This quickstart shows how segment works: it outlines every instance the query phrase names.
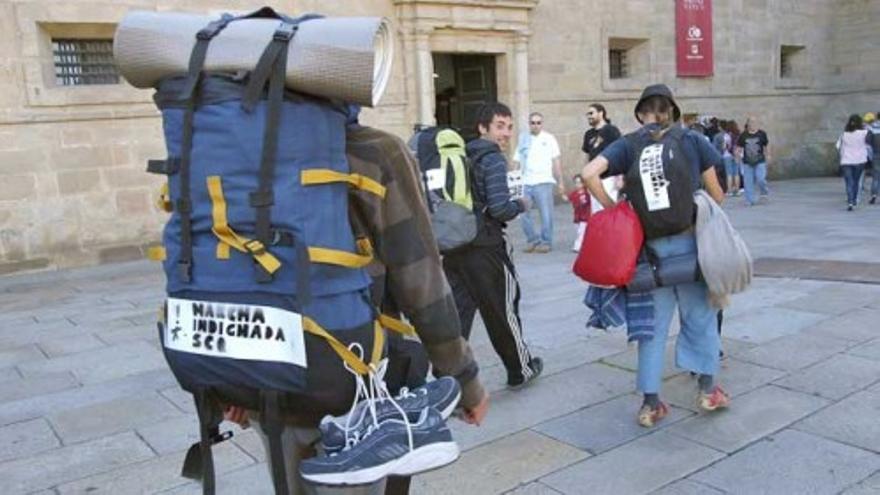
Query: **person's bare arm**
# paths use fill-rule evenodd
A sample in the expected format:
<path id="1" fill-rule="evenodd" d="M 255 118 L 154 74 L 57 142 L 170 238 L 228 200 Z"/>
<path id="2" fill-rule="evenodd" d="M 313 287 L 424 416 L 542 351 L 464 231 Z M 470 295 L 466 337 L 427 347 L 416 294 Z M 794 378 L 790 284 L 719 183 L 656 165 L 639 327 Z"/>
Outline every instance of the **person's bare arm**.
<path id="1" fill-rule="evenodd" d="M 565 194 L 565 187 L 564 178 L 562 172 L 561 160 L 561 156 L 560 156 L 553 159 L 553 174 L 557 181 L 559 193 L 564 196 Z"/>
<path id="2" fill-rule="evenodd" d="M 706 190 L 719 206 L 723 202 L 725 195 L 718 181 L 714 167 L 711 167 L 701 173 L 704 186 Z"/>
<path id="3" fill-rule="evenodd" d="M 615 203 L 605 190 L 600 177 L 608 168 L 608 160 L 604 157 L 600 155 L 586 165 L 582 171 L 582 178 L 591 194 L 600 202 L 604 208 L 609 208 L 613 207 Z"/>

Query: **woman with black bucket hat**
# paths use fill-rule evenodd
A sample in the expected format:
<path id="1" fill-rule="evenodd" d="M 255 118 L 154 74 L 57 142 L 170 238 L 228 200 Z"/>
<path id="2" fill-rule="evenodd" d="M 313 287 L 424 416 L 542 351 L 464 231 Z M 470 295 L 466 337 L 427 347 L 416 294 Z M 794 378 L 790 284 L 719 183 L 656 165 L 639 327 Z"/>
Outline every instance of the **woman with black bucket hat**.
<path id="1" fill-rule="evenodd" d="M 646 286 L 629 290 L 650 291 L 653 303 L 653 333 L 638 337 L 638 361 L 637 388 L 645 397 L 638 414 L 639 425 L 651 427 L 668 413 L 668 406 L 659 399 L 664 363 L 664 354 L 669 327 L 677 306 L 682 327 L 676 342 L 676 365 L 698 375 L 697 405 L 704 411 L 714 411 L 728 406 L 730 398 L 715 382 L 719 367 L 720 338 L 717 331 L 716 310 L 710 304 L 707 286 L 697 275 L 693 193 L 702 185 L 719 205 L 725 198 L 714 169 L 723 159 L 704 137 L 677 125 L 681 113 L 670 89 L 665 84 L 655 84 L 645 88 L 635 108 L 635 117 L 643 127 L 613 143 L 583 168 L 582 176 L 590 191 L 607 209 L 615 204 L 601 185 L 601 177 L 624 174 L 626 182 L 623 191 L 635 210 L 645 232 L 645 250 L 655 267 L 656 278 Z"/>

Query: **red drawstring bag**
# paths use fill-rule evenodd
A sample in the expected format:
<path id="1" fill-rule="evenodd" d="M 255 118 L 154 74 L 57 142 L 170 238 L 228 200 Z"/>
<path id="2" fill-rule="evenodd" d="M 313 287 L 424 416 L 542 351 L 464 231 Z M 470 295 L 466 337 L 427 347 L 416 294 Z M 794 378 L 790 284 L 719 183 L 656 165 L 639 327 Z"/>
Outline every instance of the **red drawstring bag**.
<path id="1" fill-rule="evenodd" d="M 611 208 L 607 208 L 591 216 L 581 247 L 573 267 L 573 272 L 579 277 L 588 282 L 596 285 L 621 287 L 627 285 L 635 274 L 637 259 L 643 243 L 644 237 L 642 226 L 635 212 L 627 201 L 622 201 Z"/>

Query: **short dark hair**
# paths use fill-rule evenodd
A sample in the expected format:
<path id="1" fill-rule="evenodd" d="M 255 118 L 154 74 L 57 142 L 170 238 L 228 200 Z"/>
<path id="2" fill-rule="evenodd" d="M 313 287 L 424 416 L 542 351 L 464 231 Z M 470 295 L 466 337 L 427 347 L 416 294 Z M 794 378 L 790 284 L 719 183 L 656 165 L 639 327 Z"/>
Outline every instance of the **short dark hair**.
<path id="1" fill-rule="evenodd" d="M 863 121 L 861 116 L 857 114 L 852 114 L 849 118 L 845 128 L 845 132 L 852 132 L 863 128 Z"/>
<path id="2" fill-rule="evenodd" d="M 611 119 L 607 117 L 607 113 L 605 108 L 602 104 L 598 103 L 593 103 L 588 106 L 588 108 L 592 108 L 601 113 L 602 115 L 602 119 L 607 123 L 611 123 Z"/>
<path id="3" fill-rule="evenodd" d="M 482 105 L 478 110 L 475 126 L 478 133 L 480 133 L 480 125 L 489 130 L 491 123 L 495 116 L 512 117 L 512 113 L 508 106 L 499 102 L 491 102 Z"/>

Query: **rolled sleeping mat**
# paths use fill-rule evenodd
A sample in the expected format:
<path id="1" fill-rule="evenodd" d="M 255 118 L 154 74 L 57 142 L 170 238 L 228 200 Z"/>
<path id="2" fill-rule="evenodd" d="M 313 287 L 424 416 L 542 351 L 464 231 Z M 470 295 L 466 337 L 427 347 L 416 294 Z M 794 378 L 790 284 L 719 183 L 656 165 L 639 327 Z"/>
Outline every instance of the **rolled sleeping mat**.
<path id="1" fill-rule="evenodd" d="M 301 23 L 289 47 L 285 84 L 291 90 L 323 97 L 338 99 L 371 107 L 377 105 L 385 89 L 390 76 L 394 42 L 388 19 L 377 17 L 333 17 L 307 20 Z M 154 87 L 165 77 L 186 74 L 197 32 L 217 18 L 213 16 L 170 12 L 133 11 L 125 15 L 117 28 L 114 39 L 114 58 L 120 73 L 130 84 L 138 88 Z M 210 43 L 205 63 L 205 71 L 253 70 L 280 23 L 277 19 L 252 18 L 233 21 Z"/>

